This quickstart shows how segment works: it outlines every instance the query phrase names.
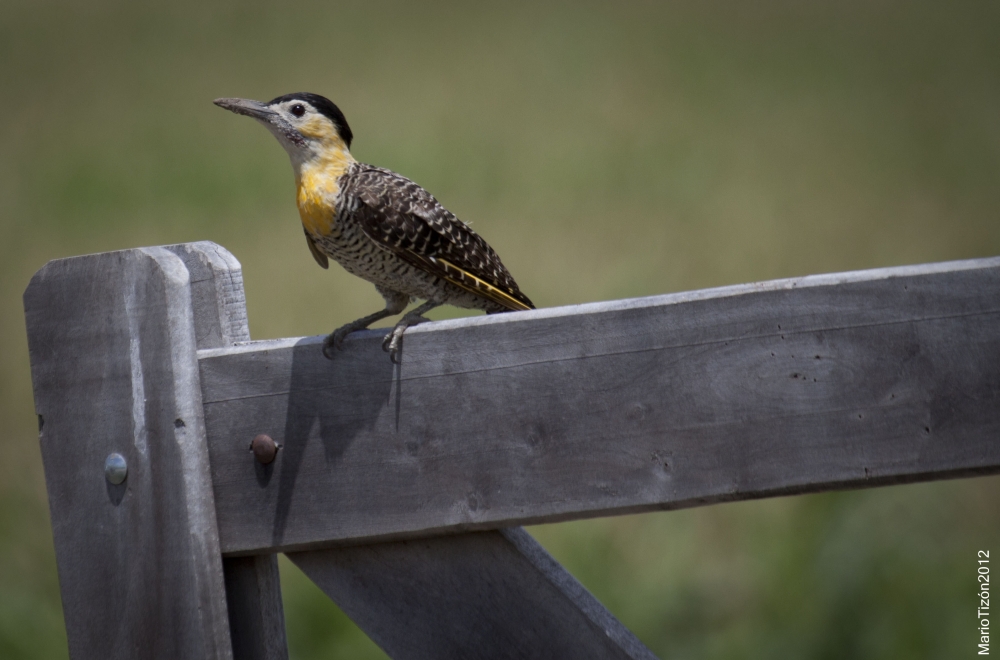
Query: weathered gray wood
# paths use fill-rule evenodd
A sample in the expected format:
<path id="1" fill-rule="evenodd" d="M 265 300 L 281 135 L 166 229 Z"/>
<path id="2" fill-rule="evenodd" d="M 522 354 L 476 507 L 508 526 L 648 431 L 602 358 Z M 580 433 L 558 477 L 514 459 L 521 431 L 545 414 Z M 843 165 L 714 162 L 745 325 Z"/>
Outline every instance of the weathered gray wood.
<path id="1" fill-rule="evenodd" d="M 405 544 L 354 547 L 325 556 L 313 552 L 300 563 L 332 595 L 340 586 L 337 602 L 395 658 L 585 657 L 614 658 L 653 657 L 643 645 L 523 530 L 513 530 L 440 539 L 410 547 Z M 239 556 L 223 559 L 234 659 L 239 660 L 288 658 L 276 555 Z M 249 340 L 240 266 L 232 255 L 214 243 L 202 242 L 167 247 L 182 258 L 191 275 L 194 321 L 199 349 L 226 347 Z M 346 571 L 356 578 L 343 585 L 335 580 Z M 414 575 L 423 576 L 423 583 L 414 582 Z M 365 581 L 359 590 L 357 579 Z"/>
<path id="2" fill-rule="evenodd" d="M 223 558 L 223 564 L 234 660 L 287 660 L 288 656 L 277 557 L 274 553 L 242 558 Z M 193 317 L 198 349 L 227 347 L 250 339 L 247 319 L 241 266 L 232 254 L 215 243 L 204 241 L 170 246 L 166 248 L 181 257 L 190 274 Z"/>
<path id="3" fill-rule="evenodd" d="M 319 338 L 265 342 L 199 353 L 223 552 L 240 553 L 309 548 L 331 542 L 387 540 L 528 523 L 660 509 L 833 488 L 855 487 L 1000 472 L 1000 259 L 990 259 L 805 278 L 633 300 L 447 321 L 408 330 L 401 368 L 396 372 L 379 347 L 380 332 L 352 336 L 334 362 L 322 358 Z M 247 458 L 246 443 L 257 433 L 266 433 L 285 445 L 275 462 L 263 469 Z"/>
<path id="4" fill-rule="evenodd" d="M 37 272 L 24 295 L 33 383 L 70 653 L 74 659 L 143 658 L 232 658 L 221 557 L 203 420 L 188 270 L 177 256 L 162 248 L 147 248 L 53 261 Z M 120 452 L 128 461 L 126 482 L 115 487 L 105 480 L 104 461 L 110 452 Z"/>
<path id="5" fill-rule="evenodd" d="M 273 554 L 242 557 L 229 557 L 224 559 L 225 577 L 234 660 L 279 660 L 288 658 L 277 558 Z"/>
<path id="6" fill-rule="evenodd" d="M 287 555 L 394 660 L 463 660 L 572 658 L 576 659 L 655 658 L 652 653 L 521 528 L 452 536 L 293 553 Z"/>
<path id="7" fill-rule="evenodd" d="M 219 348 L 250 340 L 241 266 L 236 258 L 221 246 L 209 241 L 165 246 L 182 259 L 190 274 L 192 306 L 198 349 Z"/>

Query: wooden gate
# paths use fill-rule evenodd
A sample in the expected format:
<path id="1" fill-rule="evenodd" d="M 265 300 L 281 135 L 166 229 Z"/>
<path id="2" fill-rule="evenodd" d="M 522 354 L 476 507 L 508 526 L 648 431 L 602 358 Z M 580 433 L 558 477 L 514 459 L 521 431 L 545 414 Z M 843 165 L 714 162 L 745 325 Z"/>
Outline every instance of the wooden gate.
<path id="1" fill-rule="evenodd" d="M 284 552 L 392 658 L 652 658 L 652 654 L 518 525 L 695 506 L 727 501 L 1000 472 L 1000 258 L 807 277 L 694 292 L 439 322 L 407 330 L 401 366 L 392 366 L 375 331 L 354 334 L 333 362 L 322 357 L 319 338 L 249 341 L 240 264 L 219 245 L 203 242 L 53 260 L 35 275 L 24 296 L 35 399 L 71 658 L 287 659 L 276 552 Z M 264 464 L 248 447 L 261 434 L 281 445 L 274 461 Z"/>

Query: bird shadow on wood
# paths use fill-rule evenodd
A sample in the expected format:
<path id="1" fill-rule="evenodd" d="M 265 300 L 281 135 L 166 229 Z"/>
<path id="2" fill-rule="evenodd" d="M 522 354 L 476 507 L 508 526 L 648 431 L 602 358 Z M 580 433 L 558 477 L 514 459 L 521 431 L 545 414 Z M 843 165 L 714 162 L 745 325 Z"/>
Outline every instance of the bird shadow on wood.
<path id="1" fill-rule="evenodd" d="M 293 347 L 288 404 L 283 441 L 277 464 L 278 488 L 272 539 L 275 544 L 282 544 L 288 517 L 293 514 L 296 479 L 301 469 L 318 470 L 336 463 L 356 440 L 374 427 L 381 411 L 388 405 L 393 381 L 393 365 L 380 347 L 381 335 L 373 332 L 360 332 L 351 337 L 332 361 L 323 356 L 319 338 L 304 338 Z M 339 493 L 336 489 L 329 493 L 317 494 L 299 494 L 299 498 L 320 497 L 352 497 L 350 492 Z M 348 483 L 337 486 L 348 488 Z"/>

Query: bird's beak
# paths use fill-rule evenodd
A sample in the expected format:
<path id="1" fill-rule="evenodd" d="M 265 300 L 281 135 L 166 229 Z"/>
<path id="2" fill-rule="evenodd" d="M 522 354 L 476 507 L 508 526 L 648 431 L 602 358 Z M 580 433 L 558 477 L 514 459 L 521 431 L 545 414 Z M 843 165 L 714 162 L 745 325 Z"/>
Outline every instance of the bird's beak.
<path id="1" fill-rule="evenodd" d="M 220 98 L 215 100 L 213 104 L 238 114 L 248 116 L 265 121 L 272 121 L 278 114 L 261 102 L 248 99 L 234 98 Z"/>
<path id="2" fill-rule="evenodd" d="M 285 119 L 280 114 L 263 103 L 249 99 L 231 98 L 220 98 L 215 100 L 213 104 L 238 114 L 248 116 L 261 121 L 266 126 L 277 136 L 298 147 L 303 147 L 307 145 L 306 139 Z"/>

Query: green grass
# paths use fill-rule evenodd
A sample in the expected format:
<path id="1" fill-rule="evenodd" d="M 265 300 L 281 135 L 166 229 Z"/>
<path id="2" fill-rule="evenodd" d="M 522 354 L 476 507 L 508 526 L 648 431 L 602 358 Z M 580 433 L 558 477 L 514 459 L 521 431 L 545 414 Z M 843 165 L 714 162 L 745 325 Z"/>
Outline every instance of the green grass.
<path id="1" fill-rule="evenodd" d="M 988 2 L 727 2 L 506 4 L 502 5 L 302 2 L 291 5 L 176 2 L 165 5 L 9 1 L 0 7 L 0 387 L 0 657 L 57 659 L 66 653 L 43 477 L 37 445 L 20 296 L 31 274 L 50 258 L 135 246 L 208 239 L 227 246 L 244 265 L 251 333 L 256 338 L 318 334 L 381 305 L 370 284 L 314 266 L 298 229 L 288 160 L 265 130 L 210 105 L 217 96 L 267 98 L 298 89 L 324 93 L 340 104 L 355 131 L 355 156 L 413 177 L 492 242 L 531 299 L 544 306 L 644 295 L 803 274 L 997 255 L 1000 242 L 1000 5 Z M 1000 549 L 1000 479 L 979 479 L 723 505 L 703 509 L 539 527 L 531 531 L 657 653 L 670 658 L 953 658 L 973 655 L 973 560 L 976 549 Z M 294 658 L 379 657 L 379 652 L 289 564 L 282 563 L 290 644 Z"/>

